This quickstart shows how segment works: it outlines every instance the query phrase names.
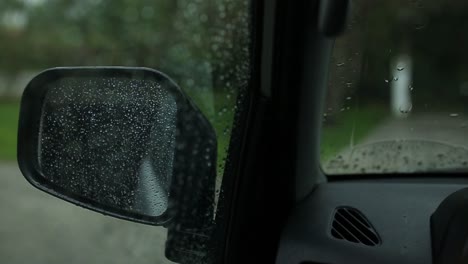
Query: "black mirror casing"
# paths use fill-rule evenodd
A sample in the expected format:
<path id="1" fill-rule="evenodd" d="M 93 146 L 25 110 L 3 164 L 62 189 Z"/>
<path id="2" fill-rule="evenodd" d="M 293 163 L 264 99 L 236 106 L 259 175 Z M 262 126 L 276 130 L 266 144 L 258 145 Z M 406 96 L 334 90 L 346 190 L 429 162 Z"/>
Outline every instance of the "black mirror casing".
<path id="1" fill-rule="evenodd" d="M 167 253 L 175 260 L 180 259 L 181 247 L 188 247 L 190 243 L 183 245 L 172 241 L 180 241 L 187 231 L 210 230 L 213 219 L 216 167 L 216 135 L 210 123 L 174 82 L 165 75 L 155 70 L 143 68 L 109 67 L 74 67 L 70 68 L 54 68 L 42 72 L 29 83 L 24 92 L 21 103 L 18 136 L 18 162 L 23 175 L 31 184 L 39 189 L 59 198 L 83 207 L 108 215 L 123 219 L 153 225 L 166 225 L 169 229 Z M 153 216 L 126 210 L 126 208 L 104 204 L 83 195 L 78 195 L 48 180 L 48 175 L 44 174 L 44 138 L 46 110 L 48 97 L 53 88 L 61 93 L 57 98 L 66 93 L 60 90 L 72 91 L 79 89 L 84 89 L 82 83 L 86 80 L 97 81 L 98 85 L 92 88 L 97 89 L 108 81 L 116 79 L 125 81 L 132 80 L 154 82 L 158 88 L 162 88 L 176 104 L 175 130 L 168 131 L 174 135 L 172 165 L 172 176 L 167 179 L 168 195 L 167 209 L 161 215 Z M 57 152 L 55 157 L 66 157 L 71 155 L 51 143 L 50 153 Z M 79 141 L 81 151 L 84 145 L 89 150 L 80 154 L 80 158 L 95 155 L 88 143 Z M 89 134 L 107 122 L 103 122 L 86 124 L 97 124 L 94 130 L 85 130 Z M 47 110 L 50 115 L 59 111 L 53 108 L 53 103 L 51 109 Z M 66 86 L 71 83 L 77 87 L 61 88 L 64 82 Z M 158 112 L 152 107 L 141 108 L 148 111 Z M 81 164 L 88 166 L 91 161 L 77 163 L 76 168 Z M 105 142 L 107 136 L 112 134 L 110 129 L 103 137 Z M 58 109 L 69 109 L 69 106 L 59 105 Z M 79 135 L 76 128 L 69 136 Z M 73 93 L 83 100 L 83 93 Z M 80 114 L 70 114 L 76 121 Z M 107 169 L 116 164 L 108 164 L 103 167 Z M 76 78 L 72 81 L 62 82 L 68 78 Z M 118 139 L 125 139 L 125 134 L 121 134 Z M 60 138 L 51 132 L 51 138 Z M 73 100 L 69 98 L 68 103 L 74 105 Z M 112 93 L 112 87 L 108 85 L 107 89 Z M 56 99 L 55 105 L 60 104 L 60 100 Z M 80 111 L 89 106 L 80 106 Z M 111 149 L 112 145 L 106 144 L 107 149 Z M 67 131 L 55 129 L 63 134 Z M 86 171 L 78 175 L 89 175 Z M 58 119 L 51 118 L 51 124 Z M 106 96 L 98 97 L 105 101 Z M 107 172 L 98 175 L 108 176 Z M 87 88 L 87 92 L 95 91 Z M 171 253 L 176 248 L 177 253 Z M 69 165 L 65 161 L 63 166 Z M 90 125 L 83 127 L 89 129 Z M 140 154 L 134 156 L 141 158 Z M 140 94 L 140 98 L 146 98 Z M 136 115 L 134 110 L 131 114 Z M 121 130 L 132 125 L 128 125 Z"/>

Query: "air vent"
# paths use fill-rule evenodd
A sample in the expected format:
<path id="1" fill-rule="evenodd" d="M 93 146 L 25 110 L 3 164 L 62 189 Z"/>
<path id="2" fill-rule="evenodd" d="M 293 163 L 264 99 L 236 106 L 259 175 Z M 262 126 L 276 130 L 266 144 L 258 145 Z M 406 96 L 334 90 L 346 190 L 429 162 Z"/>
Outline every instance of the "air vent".
<path id="1" fill-rule="evenodd" d="M 336 209 L 333 220 L 331 231 L 332 236 L 335 238 L 355 243 L 362 244 L 369 246 L 375 246 L 381 243 L 380 239 L 376 231 L 369 222 L 366 218 L 361 212 L 354 208 L 348 207 L 340 207 Z"/>

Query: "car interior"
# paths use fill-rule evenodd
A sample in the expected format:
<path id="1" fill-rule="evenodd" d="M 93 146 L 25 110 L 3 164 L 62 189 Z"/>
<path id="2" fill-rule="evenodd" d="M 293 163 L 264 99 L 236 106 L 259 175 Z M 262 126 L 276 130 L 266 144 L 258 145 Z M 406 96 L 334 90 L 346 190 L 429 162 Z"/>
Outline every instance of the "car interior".
<path id="1" fill-rule="evenodd" d="M 269 1 L 264 3 L 261 68 L 261 86 L 255 108 L 250 129 L 258 132 L 257 137 L 247 143 L 245 153 L 249 168 L 241 178 L 239 203 L 250 209 L 251 214 L 238 213 L 243 225 L 232 234 L 233 239 L 246 243 L 229 257 L 239 260 L 235 255 L 240 253 L 243 257 L 258 256 L 257 263 L 308 263 L 313 264 L 338 263 L 467 263 L 466 247 L 467 235 L 465 231 L 467 183 L 462 172 L 392 173 L 359 173 L 326 177 L 318 164 L 321 125 L 324 106 L 326 81 L 334 40 L 343 32 L 353 1 Z M 263 254 L 259 252 L 258 243 L 268 247 Z M 275 131 L 273 135 L 268 134 L 264 131 Z M 265 164 L 276 164 L 274 169 Z M 386 152 L 384 148 L 375 151 Z M 282 230 L 280 235 L 275 230 Z"/>
<path id="2" fill-rule="evenodd" d="M 395 15 L 399 19 L 391 34 L 414 37 L 414 41 L 392 42 L 392 50 L 378 51 L 382 43 L 389 42 L 385 30 L 373 30 L 381 24 L 371 11 L 376 7 L 363 0 L 266 0 L 251 2 L 251 67 L 247 93 L 237 101 L 234 125 L 229 143 L 219 197 L 215 199 L 216 157 L 216 133 L 202 113 L 175 82 L 164 73 L 146 68 L 112 67 L 82 67 L 56 68 L 43 72 L 28 85 L 23 95 L 19 126 L 18 161 L 24 176 L 34 186 L 56 197 L 97 212 L 129 221 L 169 228 L 165 253 L 169 260 L 180 263 L 362 264 L 370 263 L 395 264 L 468 264 L 468 152 L 461 142 L 468 131 L 462 119 L 464 113 L 449 99 L 438 107 L 445 110 L 435 114 L 425 108 L 415 90 L 434 81 L 417 86 L 420 76 L 430 74 L 430 60 L 422 61 L 421 56 L 441 58 L 437 65 L 444 64 L 442 42 L 417 42 L 435 32 L 446 31 L 436 23 L 440 17 L 455 13 L 462 1 L 452 0 L 445 6 L 442 1 L 398 0 L 394 5 L 426 5 L 428 11 L 421 12 L 408 8 Z M 106 101 L 111 98 L 119 102 L 131 98 L 134 111 L 96 110 L 111 113 L 116 120 L 121 116 L 138 122 L 112 127 L 113 131 L 100 138 L 100 151 L 95 150 L 92 139 L 85 138 L 87 148 L 71 148 L 74 139 L 80 137 L 81 130 L 69 132 L 56 124 L 54 114 L 68 111 L 69 105 L 93 101 L 83 95 L 97 83 L 103 93 L 91 99 Z M 350 40 L 360 18 L 364 21 L 368 39 L 357 41 L 369 53 L 358 63 L 354 57 L 340 61 L 340 54 L 358 54 Z M 94 123 L 94 115 L 79 114 L 91 108 L 83 103 L 70 118 L 73 124 L 86 117 L 87 133 L 103 133 L 101 128 L 113 122 L 106 119 Z M 465 89 L 445 84 L 444 89 L 430 88 L 421 94 L 434 93 L 433 100 L 442 102 L 447 96 L 445 91 L 454 91 L 458 99 Z M 76 167 L 68 174 L 81 179 L 76 184 L 61 183 L 60 158 Z M 134 194 L 129 186 L 158 185 L 150 190 L 158 193 L 156 198 L 138 194 L 136 201 L 129 201 Z M 162 184 L 152 182 L 147 171 L 162 172 L 168 163 L 175 168 L 170 177 L 157 178 Z M 161 109 L 157 116 L 162 120 L 161 133 L 152 131 L 148 124 L 157 107 Z M 119 153 L 133 159 L 129 161 L 110 154 L 116 141 L 125 143 Z M 392 113 L 381 122 L 367 117 L 380 114 L 381 107 Z M 337 137 L 325 142 L 330 127 L 346 136 L 343 140 Z M 359 96 L 353 95 L 359 73 L 360 82 L 365 89 Z M 79 170 L 83 164 L 101 178 L 84 180 L 92 173 Z M 385 61 L 363 60 L 380 52 Z M 75 163 L 75 152 L 89 159 L 84 163 Z M 100 172 L 92 165 L 100 158 L 105 165 Z M 92 79 L 89 87 L 79 81 L 90 76 L 103 79 Z M 126 88 L 137 82 L 138 93 L 132 94 Z M 129 174 L 128 178 L 107 178 L 110 170 L 114 175 Z M 72 93 L 71 97 L 59 94 L 54 102 L 54 90 Z M 142 184 L 129 176 L 143 175 L 147 182 Z M 454 133 L 448 135 L 445 131 L 450 124 L 455 124 Z M 363 128 L 368 125 L 378 127 L 364 135 Z M 464 60 L 464 51 L 449 58 Z M 143 142 L 155 142 L 148 153 Z M 105 186 L 112 195 L 100 195 Z M 432 15 L 431 19 L 421 19 L 424 12 Z M 137 110 L 145 113 L 145 118 L 139 120 Z M 339 78 L 344 68 L 351 74 Z M 465 28 L 461 26 L 455 35 L 462 35 Z M 460 65 L 460 80 L 466 70 Z M 335 81 L 344 89 L 343 93 L 336 88 Z M 453 75 L 441 72 L 440 79 Z M 131 127 L 139 133 L 124 132 Z M 390 72 L 390 76 L 378 75 L 383 71 Z M 157 150 L 166 153 L 151 157 Z M 344 102 L 342 106 L 334 106 L 335 101 Z M 154 102 L 149 99 L 152 95 L 160 99 Z M 389 102 L 378 106 L 383 98 Z M 154 199 L 161 201 L 153 208 Z M 115 82 L 120 90 L 115 92 Z"/>

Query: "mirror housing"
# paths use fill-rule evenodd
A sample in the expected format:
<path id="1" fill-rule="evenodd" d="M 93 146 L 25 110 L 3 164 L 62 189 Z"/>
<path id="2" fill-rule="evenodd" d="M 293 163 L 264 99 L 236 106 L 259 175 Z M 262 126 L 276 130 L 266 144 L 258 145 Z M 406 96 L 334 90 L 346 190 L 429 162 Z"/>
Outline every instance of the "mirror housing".
<path id="1" fill-rule="evenodd" d="M 25 89 L 21 102 L 18 138 L 18 163 L 23 174 L 30 183 L 39 189 L 66 201 L 108 215 L 132 221 L 153 225 L 164 225 L 169 227 L 169 233 L 182 233 L 186 230 L 209 230 L 213 222 L 216 169 L 216 136 L 211 124 L 170 78 L 155 70 L 144 68 L 106 67 L 73 67 L 69 68 L 55 68 L 44 71 L 34 78 Z"/>

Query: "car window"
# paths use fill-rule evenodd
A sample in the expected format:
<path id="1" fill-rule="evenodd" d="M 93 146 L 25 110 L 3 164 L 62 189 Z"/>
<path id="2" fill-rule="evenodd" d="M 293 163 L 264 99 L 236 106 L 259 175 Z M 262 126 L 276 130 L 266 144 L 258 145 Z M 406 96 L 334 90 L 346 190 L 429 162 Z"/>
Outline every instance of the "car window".
<path id="1" fill-rule="evenodd" d="M 400 173 L 449 171 L 467 171 L 468 143 L 466 135 L 468 131 L 468 53 L 466 47 L 468 43 L 468 5 L 466 1 L 408 0 L 384 1 L 356 0 L 353 4 L 350 20 L 344 34 L 336 40 L 329 70 L 328 92 L 323 113 L 321 148 L 321 164 L 325 174 Z"/>
<path id="2" fill-rule="evenodd" d="M 0 173 L 0 207 L 3 212 L 0 221 L 0 263 L 172 263 L 163 256 L 167 232 L 165 228 L 137 224 L 101 215 L 75 206 L 36 190 L 27 183 L 19 171 L 16 161 L 16 138 L 20 97 L 28 81 L 45 68 L 63 66 L 133 66 L 154 68 L 167 74 L 182 88 L 201 110 L 215 128 L 218 144 L 216 194 L 219 195 L 235 113 L 241 111 L 236 103 L 246 92 L 250 69 L 250 1 L 212 0 L 205 1 L 173 0 L 75 0 L 71 1 L 51 0 L 8 0 L 0 2 Z"/>

